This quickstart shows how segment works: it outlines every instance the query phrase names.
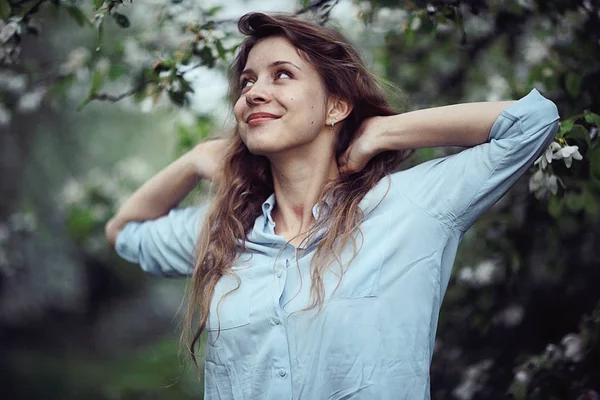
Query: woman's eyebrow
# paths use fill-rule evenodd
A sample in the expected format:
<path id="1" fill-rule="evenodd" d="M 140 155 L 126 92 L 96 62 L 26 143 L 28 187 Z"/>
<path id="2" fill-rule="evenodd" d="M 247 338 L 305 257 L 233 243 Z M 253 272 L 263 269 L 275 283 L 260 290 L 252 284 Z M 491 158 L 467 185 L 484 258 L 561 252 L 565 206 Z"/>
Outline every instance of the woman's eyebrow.
<path id="1" fill-rule="evenodd" d="M 282 65 L 291 65 L 301 71 L 302 69 L 298 66 L 290 61 L 279 60 L 272 63 L 268 66 L 270 68 Z M 248 74 L 255 74 L 254 70 L 249 68 L 242 71 L 241 75 Z"/>

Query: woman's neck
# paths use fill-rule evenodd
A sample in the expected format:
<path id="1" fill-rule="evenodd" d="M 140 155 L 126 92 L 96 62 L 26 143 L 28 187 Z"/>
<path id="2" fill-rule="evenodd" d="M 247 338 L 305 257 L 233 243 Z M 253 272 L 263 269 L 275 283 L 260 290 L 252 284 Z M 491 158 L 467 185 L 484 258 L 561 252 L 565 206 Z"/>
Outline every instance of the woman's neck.
<path id="1" fill-rule="evenodd" d="M 315 221 L 312 211 L 315 204 L 319 201 L 323 189 L 328 182 L 336 179 L 339 175 L 338 167 L 335 159 L 332 154 L 328 155 L 311 153 L 310 157 L 301 158 L 295 157 L 288 157 L 271 163 L 271 168 L 273 179 L 276 203 L 272 216 L 276 224 L 275 232 L 287 240 L 297 237 L 292 243 L 297 244 L 302 240 Z"/>

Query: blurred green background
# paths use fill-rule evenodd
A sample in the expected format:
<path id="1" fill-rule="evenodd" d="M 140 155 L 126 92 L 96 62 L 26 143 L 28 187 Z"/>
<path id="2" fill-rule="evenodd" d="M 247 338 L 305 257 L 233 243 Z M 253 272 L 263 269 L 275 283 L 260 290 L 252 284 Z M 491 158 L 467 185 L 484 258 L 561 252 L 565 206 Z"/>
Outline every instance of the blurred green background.
<path id="1" fill-rule="evenodd" d="M 442 310 L 431 371 L 432 399 L 565 399 L 592 400 L 600 398 L 600 216 L 600 133 L 600 11 L 594 1 L 543 0 L 465 1 L 298 1 L 282 0 L 258 1 L 116 0 L 0 0 L 0 335 L 2 399 L 202 399 L 202 377 L 178 350 L 179 325 L 186 283 L 185 279 L 151 279 L 113 253 L 104 240 L 104 224 L 135 188 L 196 143 L 231 127 L 232 119 L 226 103 L 225 70 L 240 41 L 234 21 L 249 10 L 308 13 L 339 28 L 359 47 L 372 71 L 401 89 L 389 96 L 400 108 L 413 109 L 462 102 L 520 98 L 535 87 L 557 104 L 562 118 L 558 138 L 541 159 L 464 237 Z M 408 166 L 461 149 L 419 149 Z M 200 202 L 205 189 L 201 186 L 185 202 Z"/>

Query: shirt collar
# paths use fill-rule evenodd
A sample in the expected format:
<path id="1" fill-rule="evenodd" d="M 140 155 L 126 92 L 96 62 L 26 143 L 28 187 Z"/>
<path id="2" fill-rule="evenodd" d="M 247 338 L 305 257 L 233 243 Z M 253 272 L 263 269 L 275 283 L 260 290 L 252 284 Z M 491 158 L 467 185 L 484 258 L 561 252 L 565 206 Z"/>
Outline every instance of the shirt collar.
<path id="1" fill-rule="evenodd" d="M 325 200 L 314 205 L 312 209 L 312 213 L 314 218 L 318 221 L 320 217 L 326 215 L 330 209 L 332 201 L 329 195 Z M 268 221 L 274 224 L 272 217 L 272 211 L 276 203 L 275 194 L 273 193 L 263 202 L 262 207 L 263 215 L 266 221 Z"/>

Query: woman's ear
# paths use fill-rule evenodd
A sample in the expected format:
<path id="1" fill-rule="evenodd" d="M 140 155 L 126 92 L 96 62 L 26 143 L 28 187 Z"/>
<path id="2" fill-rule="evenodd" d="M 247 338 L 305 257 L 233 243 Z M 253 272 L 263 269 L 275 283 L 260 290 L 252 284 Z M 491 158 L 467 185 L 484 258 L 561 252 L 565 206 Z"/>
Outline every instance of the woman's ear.
<path id="1" fill-rule="evenodd" d="M 352 105 L 346 101 L 336 98 L 330 98 L 328 102 L 328 108 L 327 119 L 326 123 L 329 125 L 332 121 L 336 124 L 346 119 L 352 110 Z"/>

